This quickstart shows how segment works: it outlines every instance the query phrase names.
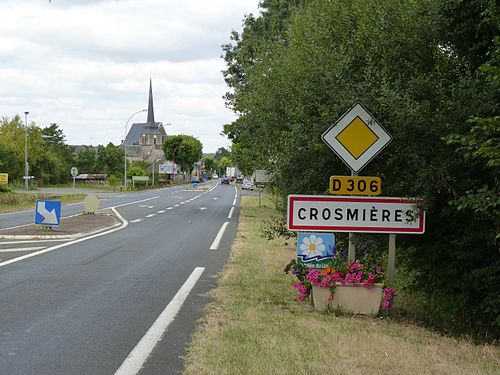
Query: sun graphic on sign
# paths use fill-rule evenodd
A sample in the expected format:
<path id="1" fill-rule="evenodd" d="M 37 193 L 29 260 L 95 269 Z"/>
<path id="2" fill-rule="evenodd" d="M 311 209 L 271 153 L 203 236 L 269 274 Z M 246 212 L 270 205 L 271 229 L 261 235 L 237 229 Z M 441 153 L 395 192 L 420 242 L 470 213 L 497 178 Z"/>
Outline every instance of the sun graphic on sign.
<path id="1" fill-rule="evenodd" d="M 325 245 L 323 243 L 323 239 L 315 235 L 311 235 L 307 237 L 304 237 L 302 242 L 299 248 L 301 252 L 306 258 L 310 258 L 318 256 L 322 256 L 325 249 Z"/>

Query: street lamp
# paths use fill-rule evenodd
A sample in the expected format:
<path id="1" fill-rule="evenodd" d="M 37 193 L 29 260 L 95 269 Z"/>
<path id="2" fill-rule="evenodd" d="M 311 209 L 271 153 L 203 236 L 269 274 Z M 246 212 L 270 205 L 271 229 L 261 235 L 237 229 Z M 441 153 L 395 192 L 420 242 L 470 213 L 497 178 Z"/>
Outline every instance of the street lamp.
<path id="1" fill-rule="evenodd" d="M 155 186 L 155 162 L 156 162 L 162 159 L 163 158 L 159 158 L 155 160 L 153 157 L 152 168 L 152 188 L 156 187 Z"/>
<path id="2" fill-rule="evenodd" d="M 28 132 L 27 117 L 29 113 L 28 111 L 25 112 L 25 173 L 24 177 L 25 181 L 25 189 L 28 190 L 28 177 L 29 179 L 28 172 L 29 174 L 28 165 L 28 155 L 27 151 L 28 137 Z"/>
<path id="3" fill-rule="evenodd" d="M 132 114 L 129 118 L 126 123 L 125 130 L 125 137 L 123 142 L 124 146 L 124 182 L 125 190 L 127 190 L 127 164 L 126 147 L 126 143 L 127 129 L 129 121 L 136 115 L 139 113 L 143 112 L 147 112 L 147 109 L 143 109 Z"/>

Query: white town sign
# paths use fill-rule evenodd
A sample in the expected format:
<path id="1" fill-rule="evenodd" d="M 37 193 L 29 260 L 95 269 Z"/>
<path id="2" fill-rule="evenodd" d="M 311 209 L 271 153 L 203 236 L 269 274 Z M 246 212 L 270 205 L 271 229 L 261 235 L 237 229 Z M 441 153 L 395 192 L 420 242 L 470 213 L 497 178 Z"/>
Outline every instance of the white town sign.
<path id="1" fill-rule="evenodd" d="M 385 197 L 323 196 L 307 195 L 288 195 L 287 225 L 289 230 L 293 231 L 344 232 L 375 233 L 422 234 L 425 230 L 425 214 L 423 208 L 423 200 L 403 198 Z"/>

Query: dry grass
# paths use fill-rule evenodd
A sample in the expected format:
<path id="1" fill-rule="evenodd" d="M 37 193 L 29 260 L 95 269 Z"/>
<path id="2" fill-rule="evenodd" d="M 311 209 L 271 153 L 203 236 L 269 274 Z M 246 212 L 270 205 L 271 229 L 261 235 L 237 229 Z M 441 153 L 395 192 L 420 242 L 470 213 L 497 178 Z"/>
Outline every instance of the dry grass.
<path id="1" fill-rule="evenodd" d="M 271 207 L 272 203 L 266 200 L 267 207 L 257 207 L 258 199 L 243 196 L 240 221 L 236 240 L 228 263 L 220 276 L 219 285 L 211 294 L 213 301 L 207 308 L 203 323 L 197 333 L 186 357 L 185 375 L 216 374 L 420 374 L 500 374 L 500 348 L 493 346 L 476 346 L 469 342 L 444 337 L 423 328 L 397 323 L 389 319 L 376 319 L 357 317 L 337 317 L 331 314 L 314 312 L 308 304 L 296 302 L 295 293 L 291 286 L 293 277 L 283 274 L 283 268 L 295 254 L 295 250 L 283 249 L 280 240 L 268 241 L 260 236 L 263 221 L 276 213 Z"/>
<path id="2" fill-rule="evenodd" d="M 74 194 L 58 196 L 38 194 L 20 193 L 0 193 L 0 213 L 16 211 L 26 209 L 35 209 L 35 203 L 37 199 L 49 199 L 60 201 L 64 203 L 83 202 L 85 195 L 81 194 Z"/>

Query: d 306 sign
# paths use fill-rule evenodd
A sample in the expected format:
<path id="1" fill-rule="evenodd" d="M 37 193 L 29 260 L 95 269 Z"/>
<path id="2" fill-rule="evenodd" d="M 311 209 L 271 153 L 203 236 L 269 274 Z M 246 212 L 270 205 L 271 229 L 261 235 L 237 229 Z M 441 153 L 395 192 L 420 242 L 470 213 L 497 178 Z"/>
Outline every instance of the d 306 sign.
<path id="1" fill-rule="evenodd" d="M 375 196 L 381 194 L 381 179 L 378 177 L 369 177 L 347 176 L 330 176 L 330 186 L 329 190 L 331 194 L 340 195 L 364 195 Z"/>

